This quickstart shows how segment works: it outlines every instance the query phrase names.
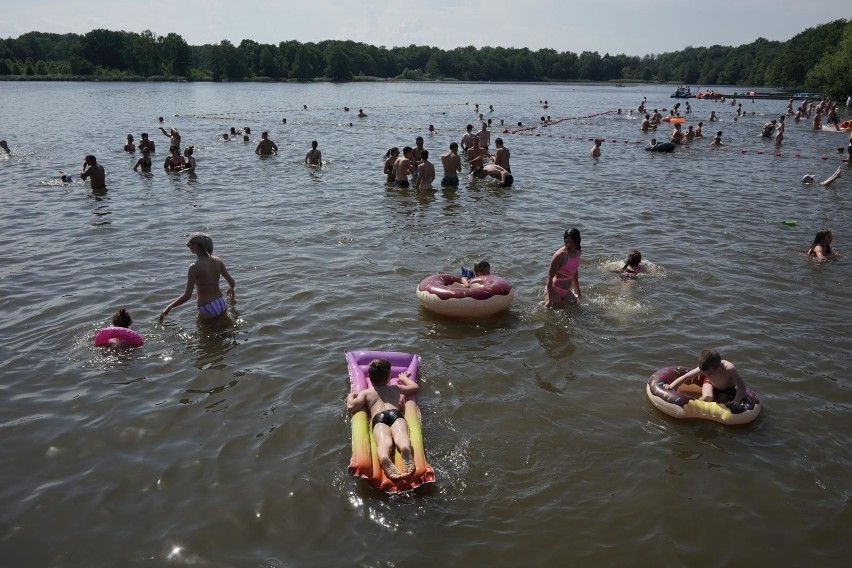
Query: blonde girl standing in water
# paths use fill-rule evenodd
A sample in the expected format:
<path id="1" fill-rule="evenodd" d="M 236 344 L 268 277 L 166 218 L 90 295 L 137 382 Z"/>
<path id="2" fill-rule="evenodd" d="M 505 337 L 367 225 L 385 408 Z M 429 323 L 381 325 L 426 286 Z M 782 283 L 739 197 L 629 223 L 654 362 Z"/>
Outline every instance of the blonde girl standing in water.
<path id="1" fill-rule="evenodd" d="M 191 252 L 197 256 L 196 261 L 191 264 L 188 270 L 186 286 L 184 293 L 169 304 L 160 314 L 160 321 L 174 308 L 183 304 L 192 297 L 193 289 L 197 287 L 197 294 L 198 314 L 201 319 L 212 319 L 225 313 L 228 308 L 219 288 L 219 276 L 224 277 L 228 284 L 227 296 L 233 301 L 235 297 L 234 288 L 236 283 L 227 270 L 222 260 L 213 255 L 213 243 L 211 238 L 203 233 L 195 232 L 190 235 L 187 245 Z"/>

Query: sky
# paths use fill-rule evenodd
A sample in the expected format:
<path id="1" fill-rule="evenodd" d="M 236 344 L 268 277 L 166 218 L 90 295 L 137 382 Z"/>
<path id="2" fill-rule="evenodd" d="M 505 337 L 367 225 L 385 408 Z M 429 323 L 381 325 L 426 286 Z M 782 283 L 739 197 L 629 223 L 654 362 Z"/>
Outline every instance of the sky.
<path id="1" fill-rule="evenodd" d="M 734 46 L 750 43 L 760 37 L 784 42 L 807 28 L 852 16 L 852 8 L 847 2 L 832 0 L 640 0 L 491 0 L 487 2 L 435 0 L 418 1 L 326 0 L 142 0 L 4 0 L 0 13 L 0 38 L 16 37 L 30 31 L 83 34 L 99 28 L 137 32 L 148 30 L 160 36 L 173 32 L 182 36 L 191 46 L 228 40 L 237 45 L 244 39 L 273 44 L 294 39 L 303 43 L 333 39 L 355 41 L 388 48 L 416 44 L 442 48 L 498 46 L 562 51 L 638 55 L 678 51 L 687 47 Z"/>

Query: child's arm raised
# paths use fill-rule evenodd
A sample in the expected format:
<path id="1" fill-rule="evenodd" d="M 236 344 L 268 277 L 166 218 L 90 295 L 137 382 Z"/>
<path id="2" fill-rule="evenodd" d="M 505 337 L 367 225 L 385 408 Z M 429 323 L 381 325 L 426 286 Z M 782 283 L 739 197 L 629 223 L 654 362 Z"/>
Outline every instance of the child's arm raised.
<path id="1" fill-rule="evenodd" d="M 401 394 L 405 395 L 416 394 L 419 390 L 419 384 L 413 381 L 410 377 L 408 372 L 403 372 L 399 374 L 397 386 Z"/>

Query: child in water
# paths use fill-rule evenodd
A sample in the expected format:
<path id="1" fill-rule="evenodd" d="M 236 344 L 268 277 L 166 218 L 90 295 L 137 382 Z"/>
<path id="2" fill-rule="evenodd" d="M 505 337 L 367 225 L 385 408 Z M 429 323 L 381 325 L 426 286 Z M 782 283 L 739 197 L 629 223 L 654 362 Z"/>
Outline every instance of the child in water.
<path id="1" fill-rule="evenodd" d="M 212 255 L 213 251 L 212 239 L 204 233 L 195 232 L 190 235 L 187 245 L 192 253 L 196 255 L 196 261 L 191 264 L 188 271 L 185 291 L 182 295 L 171 302 L 160 314 L 160 321 L 174 308 L 181 305 L 191 298 L 193 289 L 197 287 L 197 294 L 198 314 L 201 319 L 212 319 L 225 313 L 228 308 L 219 288 L 219 276 L 224 277 L 228 283 L 227 295 L 233 301 L 235 297 L 235 282 L 227 270 L 222 259 Z"/>
<path id="2" fill-rule="evenodd" d="M 544 292 L 545 307 L 554 308 L 562 307 L 566 304 L 578 304 L 581 294 L 578 275 L 581 258 L 581 236 L 578 229 L 573 228 L 564 232 L 564 245 L 554 253 L 548 270 L 547 281 Z"/>
<path id="3" fill-rule="evenodd" d="M 469 270 L 463 266 L 461 267 L 462 277 L 461 283 L 465 286 L 469 286 L 470 279 L 478 277 L 490 275 L 490 264 L 486 261 L 482 260 L 473 265 L 473 271 Z"/>
<path id="4" fill-rule="evenodd" d="M 835 256 L 830 246 L 833 238 L 831 230 L 827 229 L 818 231 L 812 244 L 806 253 L 810 256 L 814 256 L 819 260 L 823 260 Z"/>
<path id="5" fill-rule="evenodd" d="M 620 270 L 620 274 L 625 277 L 634 277 L 638 274 L 644 271 L 644 267 L 641 266 L 642 258 L 641 252 L 637 249 L 633 249 L 627 256 L 625 264 Z"/>
<path id="6" fill-rule="evenodd" d="M 713 401 L 719 403 L 732 402 L 739 405 L 746 392 L 746 385 L 733 364 L 726 360 L 723 360 L 718 352 L 712 349 L 706 349 L 698 356 L 698 367 L 691 370 L 672 382 L 663 386 L 669 390 L 676 390 L 682 384 L 695 381 L 701 386 L 702 392 L 700 400 L 709 402 Z"/>

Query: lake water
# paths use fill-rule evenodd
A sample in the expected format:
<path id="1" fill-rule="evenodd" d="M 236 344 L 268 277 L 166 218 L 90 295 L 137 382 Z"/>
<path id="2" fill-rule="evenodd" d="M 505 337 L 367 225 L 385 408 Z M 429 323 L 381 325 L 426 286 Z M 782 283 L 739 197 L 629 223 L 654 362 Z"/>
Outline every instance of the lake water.
<path id="1" fill-rule="evenodd" d="M 13 154 L 1 159 L 0 345 L 5 363 L 0 384 L 1 472 L 0 554 L 6 566 L 218 566 L 238 567 L 495 565 L 672 566 L 848 566 L 852 523 L 852 378 L 850 372 L 852 170 L 829 188 L 801 185 L 804 173 L 824 180 L 840 163 L 847 136 L 789 122 L 780 157 L 759 134 L 761 125 L 784 111 L 786 101 L 741 101 L 750 115 L 735 123 L 728 104 L 692 100 L 691 125 L 703 119 L 706 139 L 669 155 L 644 152 L 638 117 L 612 112 L 635 107 L 647 95 L 650 108 L 671 107 L 673 87 L 399 83 L 375 84 L 238 84 L 0 83 L 2 132 Z M 427 456 L 438 480 L 411 493 L 391 497 L 346 474 L 350 453 L 345 350 L 413 351 L 423 356 L 420 399 Z M 543 114 L 564 122 L 503 137 L 512 154 L 513 189 L 462 177 L 461 188 L 423 191 L 387 187 L 382 172 L 384 152 L 424 135 L 433 163 L 477 116 L 474 104 L 495 123 L 535 125 Z M 694 366 L 697 354 L 711 346 L 734 363 L 765 407 L 757 422 L 741 427 L 667 418 L 647 402 L 644 382 L 660 366 Z M 471 265 L 481 258 L 514 284 L 517 296 L 509 312 L 485 320 L 453 321 L 420 309 L 414 287 L 427 275 Z M 201 325 L 192 300 L 158 323 L 159 312 L 183 291 L 188 263 L 187 234 L 207 231 L 238 285 L 227 323 Z M 581 307 L 557 313 L 542 307 L 542 286 L 550 258 L 571 226 L 582 230 Z M 127 306 L 147 344 L 131 353 L 94 349 L 91 338 L 119 306 Z M 157 129 L 160 115 L 196 148 L 197 178 L 165 174 L 160 166 L 169 142 Z M 76 172 L 88 152 L 107 168 L 107 192 L 58 182 L 58 169 Z M 131 171 L 137 157 L 121 151 L 126 134 L 146 131 L 158 144 L 151 174 Z M 833 228 L 838 259 L 818 264 L 801 254 L 821 228 Z M 613 273 L 631 248 L 639 247 L 652 273 L 626 284 Z M 281 148 L 277 157 L 259 159 L 252 150 L 264 129 Z M 317 171 L 301 163 L 314 138 L 327 162 Z M 252 143 L 221 141 L 229 127 L 252 127 Z M 606 138 L 600 160 L 587 155 L 595 136 Z M 715 129 L 724 130 L 725 149 L 708 148 Z M 723 122 L 706 122 L 713 109 Z"/>

